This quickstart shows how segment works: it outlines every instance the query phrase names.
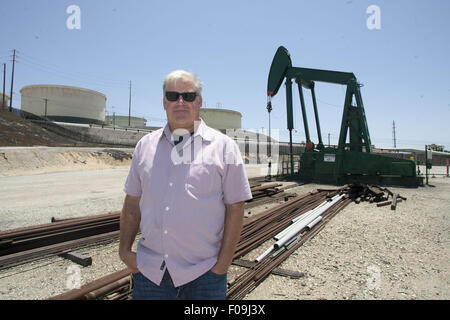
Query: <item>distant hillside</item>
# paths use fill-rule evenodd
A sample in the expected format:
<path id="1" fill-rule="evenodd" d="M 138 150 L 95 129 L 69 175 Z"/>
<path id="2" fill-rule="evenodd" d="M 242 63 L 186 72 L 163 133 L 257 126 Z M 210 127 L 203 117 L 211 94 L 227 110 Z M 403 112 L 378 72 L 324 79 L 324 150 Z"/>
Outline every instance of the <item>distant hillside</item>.
<path id="1" fill-rule="evenodd" d="M 0 110 L 0 146 L 58 146 L 62 147 L 75 146 L 98 146 L 97 144 L 87 143 L 64 137 L 49 131 L 39 126 L 28 120 L 22 118 L 10 112 L 4 110 Z"/>

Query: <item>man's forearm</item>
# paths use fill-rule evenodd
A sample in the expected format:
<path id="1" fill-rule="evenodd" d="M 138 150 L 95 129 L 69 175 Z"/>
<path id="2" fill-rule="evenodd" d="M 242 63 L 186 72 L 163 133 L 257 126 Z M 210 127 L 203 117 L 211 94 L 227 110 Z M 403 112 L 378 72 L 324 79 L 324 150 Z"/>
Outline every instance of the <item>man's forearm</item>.
<path id="1" fill-rule="evenodd" d="M 220 252 L 219 250 L 218 260 L 216 264 L 212 270 L 217 273 L 221 274 L 226 273 L 228 269 L 232 262 L 236 248 L 237 244 L 239 241 L 242 228 L 244 211 L 244 202 L 241 202 L 233 204 L 227 206 L 224 229 L 223 237 Z"/>
<path id="2" fill-rule="evenodd" d="M 140 219 L 140 215 L 139 202 L 135 199 L 131 199 L 127 196 L 121 213 L 120 220 L 120 237 L 119 252 L 122 259 L 122 254 L 131 251 L 132 246 L 139 230 Z"/>

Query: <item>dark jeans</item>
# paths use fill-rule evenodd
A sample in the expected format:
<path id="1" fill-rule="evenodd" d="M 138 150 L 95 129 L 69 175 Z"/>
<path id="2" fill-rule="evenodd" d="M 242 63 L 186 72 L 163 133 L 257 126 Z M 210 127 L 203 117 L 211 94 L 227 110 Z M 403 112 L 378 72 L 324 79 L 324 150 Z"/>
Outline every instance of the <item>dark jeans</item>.
<path id="1" fill-rule="evenodd" d="M 133 274 L 133 299 L 136 300 L 226 300 L 227 282 L 227 274 L 219 275 L 209 271 L 202 275 L 198 278 L 182 286 L 176 287 L 174 285 L 167 269 L 166 270 L 159 286 L 152 282 L 141 273 Z"/>

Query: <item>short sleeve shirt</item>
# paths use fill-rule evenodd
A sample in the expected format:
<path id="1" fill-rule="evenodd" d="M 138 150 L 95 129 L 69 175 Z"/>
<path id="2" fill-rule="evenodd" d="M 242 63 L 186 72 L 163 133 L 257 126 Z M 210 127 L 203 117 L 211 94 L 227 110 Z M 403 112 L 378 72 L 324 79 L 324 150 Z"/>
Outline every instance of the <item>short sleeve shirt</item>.
<path id="1" fill-rule="evenodd" d="M 137 248 L 137 266 L 141 273 L 159 286 L 166 267 L 176 287 L 192 281 L 210 269 L 217 261 L 223 234 L 226 205 L 248 200 L 252 198 L 249 184 L 241 154 L 237 145 L 231 138 L 209 127 L 202 120 L 197 122 L 194 133 L 183 143 L 182 148 L 176 148 L 168 125 L 145 136 L 137 143 L 124 189 L 125 193 L 132 196 L 140 196 L 140 207 L 141 215 L 140 228 L 142 235 Z"/>

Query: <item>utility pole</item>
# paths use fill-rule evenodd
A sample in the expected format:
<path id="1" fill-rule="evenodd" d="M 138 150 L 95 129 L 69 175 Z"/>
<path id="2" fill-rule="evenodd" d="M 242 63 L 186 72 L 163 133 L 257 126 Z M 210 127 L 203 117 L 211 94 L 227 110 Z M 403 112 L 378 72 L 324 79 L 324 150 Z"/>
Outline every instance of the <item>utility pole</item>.
<path id="1" fill-rule="evenodd" d="M 14 48 L 13 53 L 13 58 L 12 71 L 11 84 L 10 101 L 9 112 L 12 112 L 12 108 L 13 94 L 13 89 L 14 73 L 15 63 L 16 51 Z"/>
<path id="2" fill-rule="evenodd" d="M 114 108 L 116 107 L 112 106 L 112 119 L 109 119 L 113 122 L 111 122 L 111 126 L 112 124 L 114 128 L 115 126 L 115 115 Z"/>
<path id="3" fill-rule="evenodd" d="M 330 133 L 328 133 L 328 147 L 330 147 Z"/>
<path id="4" fill-rule="evenodd" d="M 46 98 L 44 98 L 45 104 L 45 119 L 47 119 L 47 105 L 48 99 Z"/>
<path id="5" fill-rule="evenodd" d="M 2 105 L 2 109 L 6 109 L 5 102 L 5 90 L 6 74 L 6 63 L 4 63 L 3 66 L 3 89 L 2 93 L 3 93 Z"/>
<path id="6" fill-rule="evenodd" d="M 129 88 L 129 110 L 128 125 L 130 128 L 131 124 L 131 88 L 132 84 L 130 79 Z"/>
<path id="7" fill-rule="evenodd" d="M 395 125 L 395 121 L 393 121 L 393 143 L 395 149 L 396 147 L 396 138 Z"/>
<path id="8" fill-rule="evenodd" d="M 426 180 L 426 185 L 428 185 L 428 158 L 429 158 L 428 153 L 428 147 L 429 146 L 425 145 L 425 164 Z"/>

